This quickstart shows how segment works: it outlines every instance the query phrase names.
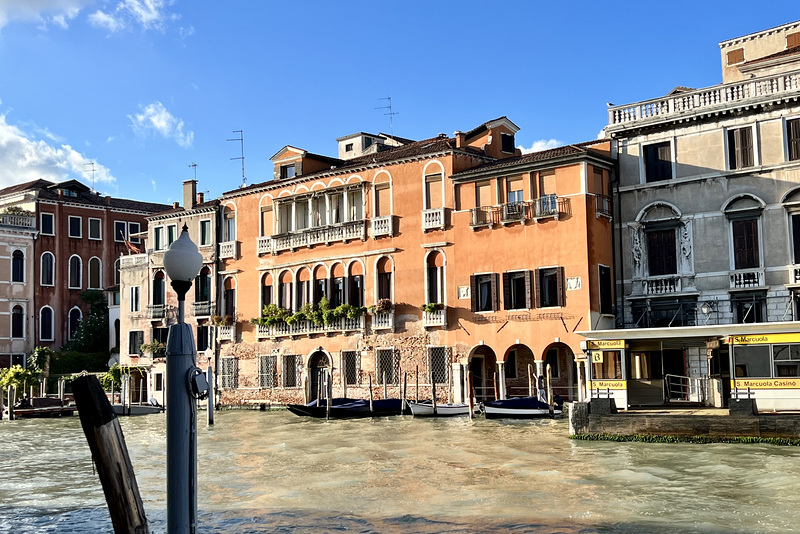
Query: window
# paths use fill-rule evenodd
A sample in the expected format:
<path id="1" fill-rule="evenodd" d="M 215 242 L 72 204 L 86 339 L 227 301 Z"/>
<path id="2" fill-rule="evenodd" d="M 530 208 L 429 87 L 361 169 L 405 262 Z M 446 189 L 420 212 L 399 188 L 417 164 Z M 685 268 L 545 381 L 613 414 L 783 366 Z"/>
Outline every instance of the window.
<path id="1" fill-rule="evenodd" d="M 140 354 L 141 350 L 141 347 L 144 343 L 144 331 L 129 331 L 129 348 L 128 353 L 133 355 L 136 354 Z"/>
<path id="2" fill-rule="evenodd" d="M 758 235 L 758 218 L 752 219 L 736 220 L 731 221 L 733 242 L 734 270 L 749 269 L 760 267 L 759 240 Z"/>
<path id="3" fill-rule="evenodd" d="M 162 358 L 166 356 L 166 345 L 168 336 L 169 328 L 167 327 L 153 327 L 151 334 L 151 341 L 163 344 L 164 346 L 156 350 L 152 355 L 153 358 Z"/>
<path id="4" fill-rule="evenodd" d="M 499 308 L 498 303 L 498 290 L 497 286 L 498 276 L 495 272 L 490 274 L 470 275 L 471 297 L 471 309 L 476 312 L 489 311 L 495 311 Z"/>
<path id="5" fill-rule="evenodd" d="M 68 324 L 69 328 L 68 333 L 68 339 L 70 340 L 74 339 L 77 332 L 80 326 L 82 318 L 82 313 L 80 309 L 76 307 L 71 309 L 68 315 Z"/>
<path id="6" fill-rule="evenodd" d="M 377 380 L 378 384 L 399 384 L 400 366 L 400 353 L 395 349 L 390 348 L 386 349 L 377 349 L 376 354 L 376 366 Z"/>
<path id="7" fill-rule="evenodd" d="M 516 178 L 514 179 L 507 179 L 506 183 L 507 197 L 507 203 L 519 203 L 523 202 L 523 197 L 522 178 Z"/>
<path id="8" fill-rule="evenodd" d="M 25 318 L 23 309 L 21 305 L 17 305 L 12 308 L 11 321 L 11 338 L 24 338 L 24 320 Z"/>
<path id="9" fill-rule="evenodd" d="M 392 299 L 391 284 L 392 272 L 379 272 L 377 276 L 378 286 L 378 299 Z"/>
<path id="10" fill-rule="evenodd" d="M 234 241 L 236 238 L 236 226 L 235 211 L 228 209 L 227 208 L 224 214 L 223 227 L 223 241 L 227 242 L 230 241 Z"/>
<path id="11" fill-rule="evenodd" d="M 501 148 L 502 152 L 507 153 L 515 153 L 515 143 L 514 134 L 501 133 Z"/>
<path id="12" fill-rule="evenodd" d="M 280 178 L 291 178 L 295 176 L 295 164 L 289 164 L 287 165 L 281 165 L 280 170 Z"/>
<path id="13" fill-rule="evenodd" d="M 631 309 L 634 327 L 662 327 L 695 326 L 697 317 L 697 296 L 683 297 L 685 298 L 640 300 L 631 301 Z"/>
<path id="14" fill-rule="evenodd" d="M 345 152 L 352 152 L 354 147 L 354 144 L 352 143 L 347 143 L 345 146 Z"/>
<path id="15" fill-rule="evenodd" d="M 39 336 L 41 341 L 53 341 L 53 310 L 49 306 L 45 306 L 40 309 L 39 327 L 40 329 Z"/>
<path id="16" fill-rule="evenodd" d="M 795 32 L 786 35 L 786 48 L 789 49 L 794 48 L 800 46 L 800 32 Z"/>
<path id="17" fill-rule="evenodd" d="M 738 345 L 733 348 L 734 356 L 734 368 L 735 378 L 771 378 L 770 345 Z"/>
<path id="18" fill-rule="evenodd" d="M 153 286 L 152 304 L 155 306 L 161 306 L 165 304 L 166 291 L 165 276 L 163 271 L 159 271 L 154 275 L 153 282 Z"/>
<path id="19" fill-rule="evenodd" d="M 592 379 L 622 379 L 621 351 L 593 351 L 592 360 Z"/>
<path id="20" fill-rule="evenodd" d="M 211 293 L 211 275 L 209 267 L 203 267 L 196 279 L 195 284 L 195 302 L 209 302 Z"/>
<path id="21" fill-rule="evenodd" d="M 450 351 L 448 347 L 438 346 L 427 347 L 428 383 L 445 384 L 449 383 L 450 357 Z"/>
<path id="22" fill-rule="evenodd" d="M 800 345 L 780 345 L 776 344 L 772 346 L 773 352 L 774 369 L 773 374 L 774 378 L 791 377 L 796 377 L 800 376 Z M 734 348 L 737 352 L 739 347 Z"/>
<path id="23" fill-rule="evenodd" d="M 282 361 L 283 383 L 283 387 L 300 387 L 301 383 L 302 369 L 302 355 L 287 354 L 289 355 L 283 355 Z"/>
<path id="24" fill-rule="evenodd" d="M 328 284 L 328 280 L 324 278 L 317 278 L 314 282 L 314 305 L 318 304 L 323 297 L 327 298 L 328 292 L 327 288 Z"/>
<path id="25" fill-rule="evenodd" d="M 504 309 L 509 310 L 528 309 L 533 307 L 532 298 L 532 272 L 526 271 L 507 272 L 503 274 L 503 289 Z"/>
<path id="26" fill-rule="evenodd" d="M 428 255 L 426 261 L 426 303 L 444 303 L 444 267 L 445 257 L 441 252 L 437 251 Z"/>
<path id="27" fill-rule="evenodd" d="M 732 129 L 727 131 L 729 169 L 732 170 L 750 167 L 755 164 L 754 160 L 753 127 L 747 127 Z"/>
<path id="28" fill-rule="evenodd" d="M 277 356 L 273 355 L 260 355 L 258 358 L 258 380 L 260 388 L 275 388 L 277 384 Z"/>
<path id="29" fill-rule="evenodd" d="M 363 275 L 355 275 L 349 277 L 348 298 L 349 304 L 353 306 L 360 307 L 364 306 L 364 294 Z"/>
<path id="30" fill-rule="evenodd" d="M 88 267 L 88 276 L 89 274 L 88 287 L 90 289 L 102 289 L 102 284 L 101 261 L 98 257 L 94 257 L 89 260 Z"/>
<path id="31" fill-rule="evenodd" d="M 140 233 L 141 229 L 140 223 L 136 222 L 128 222 L 128 236 L 131 243 L 138 244 L 142 241 L 139 237 L 135 237 L 134 235 Z"/>
<path id="32" fill-rule="evenodd" d="M 175 225 L 170 225 L 168 226 L 167 227 L 167 239 L 166 246 L 168 247 L 176 240 L 177 232 L 177 226 Z"/>
<path id="33" fill-rule="evenodd" d="M 44 252 L 41 257 L 41 264 L 40 283 L 44 286 L 54 286 L 54 255 L 50 252 Z"/>
<path id="34" fill-rule="evenodd" d="M 80 289 L 82 286 L 82 261 L 79 256 L 73 255 L 69 260 L 69 289 Z"/>
<path id="35" fill-rule="evenodd" d="M 211 220 L 201 220 L 199 229 L 200 237 L 200 246 L 208 246 L 212 244 L 211 235 Z"/>
<path id="36" fill-rule="evenodd" d="M 306 280 L 298 280 L 295 284 L 295 289 L 296 291 L 294 305 L 295 305 L 295 309 L 299 310 L 302 306 L 309 302 L 309 293 L 310 281 Z"/>
<path id="37" fill-rule="evenodd" d="M 197 351 L 200 352 L 208 350 L 209 344 L 210 329 L 208 325 L 198 325 L 197 328 L 196 335 Z"/>
<path id="38" fill-rule="evenodd" d="M 163 373 L 154 373 L 153 375 L 154 379 L 154 383 L 153 390 L 157 392 L 159 392 L 163 391 L 164 384 L 163 381 Z"/>
<path id="39" fill-rule="evenodd" d="M 130 288 L 130 312 L 136 312 L 140 311 L 140 286 L 134 286 Z"/>
<path id="40" fill-rule="evenodd" d="M 101 219 L 95 218 L 88 218 L 88 225 L 89 239 L 94 240 L 102 240 L 101 229 Z"/>
<path id="41" fill-rule="evenodd" d="M 551 370 L 551 378 L 559 378 L 559 367 L 558 348 L 552 348 L 547 351 L 545 358 L 545 372 L 546 370 L 546 366 L 550 364 Z"/>
<path id="42" fill-rule="evenodd" d="M 82 238 L 82 221 L 81 217 L 75 216 L 69 216 L 68 220 L 69 224 L 69 238 Z"/>
<path id="43" fill-rule="evenodd" d="M 611 268 L 607 266 L 601 265 L 599 267 L 599 287 L 600 309 L 600 314 L 613 314 L 613 305 Z"/>
<path id="44" fill-rule="evenodd" d="M 111 301 L 110 305 L 113 306 L 119 306 L 120 302 L 120 292 L 118 291 L 112 291 L 111 294 Z"/>
<path id="45" fill-rule="evenodd" d="M 443 207 L 442 175 L 441 173 L 425 175 L 425 209 L 430 209 Z"/>
<path id="46" fill-rule="evenodd" d="M 238 360 L 235 358 L 220 358 L 220 383 L 222 388 L 233 389 L 238 386 Z"/>
<path id="47" fill-rule="evenodd" d="M 12 255 L 12 282 L 24 282 L 24 275 L 25 267 L 24 256 L 23 252 L 19 250 L 15 250 Z"/>
<path id="48" fill-rule="evenodd" d="M 788 120 L 786 122 L 786 131 L 788 159 L 792 161 L 800 160 L 800 118 Z"/>
<path id="49" fill-rule="evenodd" d="M 346 385 L 359 385 L 359 373 L 361 365 L 360 358 L 360 352 L 358 351 L 347 350 L 341 352 L 343 371 Z"/>
<path id="50" fill-rule="evenodd" d="M 645 180 L 647 183 L 672 179 L 672 165 L 671 146 L 669 141 L 644 146 L 644 158 Z"/>
<path id="51" fill-rule="evenodd" d="M 120 269 L 121 261 L 119 258 L 115 260 L 114 267 L 114 285 L 119 285 L 120 283 Z"/>
<path id="52" fill-rule="evenodd" d="M 753 292 L 751 293 L 738 293 L 731 297 L 731 302 L 732 310 L 734 314 L 734 321 L 738 323 L 760 323 L 766 321 L 766 292 Z"/>
<path id="53" fill-rule="evenodd" d="M 739 48 L 730 51 L 726 53 L 727 61 L 727 65 L 729 66 L 737 64 L 744 62 L 744 48 Z"/>
<path id="54" fill-rule="evenodd" d="M 535 272 L 536 299 L 538 307 L 547 307 L 564 306 L 565 302 L 564 289 L 564 271 L 563 267 L 555 267 L 539 269 Z"/>
<path id="55" fill-rule="evenodd" d="M 648 272 L 649 276 L 661 276 L 675 274 L 677 273 L 677 257 L 676 230 L 672 228 L 663 230 L 651 230 L 646 232 L 648 259 Z"/>
<path id="56" fill-rule="evenodd" d="M 344 303 L 344 278 L 340 277 L 336 277 L 331 280 L 331 294 L 329 298 L 332 308 L 338 307 L 340 305 Z"/>
<path id="57" fill-rule="evenodd" d="M 42 212 L 40 215 L 40 233 L 43 235 L 54 235 L 54 215 L 51 213 Z"/>
<path id="58" fill-rule="evenodd" d="M 154 247 L 156 251 L 164 250 L 164 227 L 154 227 Z"/>

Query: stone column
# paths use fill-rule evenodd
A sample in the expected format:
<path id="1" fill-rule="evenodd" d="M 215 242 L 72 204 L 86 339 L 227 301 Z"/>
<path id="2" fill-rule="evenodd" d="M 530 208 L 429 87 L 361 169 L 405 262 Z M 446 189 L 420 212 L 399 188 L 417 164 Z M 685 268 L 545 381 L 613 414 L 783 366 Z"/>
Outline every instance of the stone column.
<path id="1" fill-rule="evenodd" d="M 498 395 L 501 400 L 507 398 L 506 394 L 506 390 L 505 373 L 504 371 L 506 362 L 502 361 L 497 361 L 498 375 Z"/>

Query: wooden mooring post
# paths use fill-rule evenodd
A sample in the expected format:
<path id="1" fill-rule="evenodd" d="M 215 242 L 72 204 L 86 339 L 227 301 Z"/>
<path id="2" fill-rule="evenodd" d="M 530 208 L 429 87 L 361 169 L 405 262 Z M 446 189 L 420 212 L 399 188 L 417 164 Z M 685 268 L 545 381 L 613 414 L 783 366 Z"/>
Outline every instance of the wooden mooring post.
<path id="1" fill-rule="evenodd" d="M 373 395 L 372 378 L 371 374 L 368 375 L 369 381 L 369 409 L 371 413 L 373 410 Z"/>
<path id="2" fill-rule="evenodd" d="M 547 403 L 549 407 L 550 414 L 552 415 L 554 414 L 553 397 L 552 391 L 551 380 L 552 372 L 550 364 L 547 364 L 546 369 L 546 383 L 547 399 Z"/>
<path id="3" fill-rule="evenodd" d="M 407 372 L 404 372 L 403 381 L 402 398 L 401 409 L 403 413 L 408 406 L 407 401 Z"/>
<path id="4" fill-rule="evenodd" d="M 8 387 L 8 415 L 9 420 L 14 420 L 15 416 L 14 411 L 14 406 L 16 402 L 16 387 L 12 385 Z"/>
<path id="5" fill-rule="evenodd" d="M 105 495 L 115 533 L 149 533 L 147 521 L 135 476 L 119 421 L 112 408 L 96 376 L 87 374 L 72 381 L 73 392 L 81 423 L 90 448 Z"/>

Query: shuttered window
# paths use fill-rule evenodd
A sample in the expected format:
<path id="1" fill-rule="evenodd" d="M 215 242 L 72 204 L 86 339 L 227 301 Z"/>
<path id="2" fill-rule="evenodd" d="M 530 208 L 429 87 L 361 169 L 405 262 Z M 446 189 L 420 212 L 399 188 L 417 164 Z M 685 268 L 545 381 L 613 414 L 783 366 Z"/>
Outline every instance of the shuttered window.
<path id="1" fill-rule="evenodd" d="M 391 215 L 391 203 L 390 188 L 388 183 L 375 185 L 375 209 L 376 211 L 375 216 L 379 217 Z"/>
<path id="2" fill-rule="evenodd" d="M 496 311 L 499 309 L 498 292 L 498 283 L 499 275 L 496 273 L 476 275 L 470 276 L 471 296 L 471 310 L 475 312 L 486 311 Z"/>
<path id="3" fill-rule="evenodd" d="M 544 171 L 540 171 L 539 176 L 539 198 L 548 195 L 556 194 L 556 178 L 554 170 L 546 170 Z"/>
<path id="4" fill-rule="evenodd" d="M 787 133 L 788 157 L 790 161 L 800 160 L 800 119 L 787 120 Z"/>
<path id="5" fill-rule="evenodd" d="M 428 209 L 439 208 L 443 206 L 442 189 L 442 174 L 436 174 L 434 175 L 429 175 L 425 177 L 426 195 L 426 203 L 425 208 Z"/>
<path id="6" fill-rule="evenodd" d="M 794 48 L 800 46 L 800 32 L 796 32 L 789 34 L 788 33 L 786 37 L 787 43 L 787 49 Z"/>
<path id="7" fill-rule="evenodd" d="M 645 174 L 646 182 L 652 182 L 672 179 L 672 166 L 671 147 L 669 141 L 645 146 L 644 149 Z"/>
<path id="8" fill-rule="evenodd" d="M 647 232 L 648 260 L 649 276 L 660 276 L 673 274 L 677 274 L 676 230 L 672 229 L 652 231 Z"/>
<path id="9" fill-rule="evenodd" d="M 743 48 L 738 48 L 727 53 L 727 66 L 738 64 L 743 62 L 745 57 Z"/>
<path id="10" fill-rule="evenodd" d="M 503 272 L 503 297 L 504 309 L 508 310 L 525 309 L 533 308 L 532 295 L 532 275 L 531 271 Z"/>
<path id="11" fill-rule="evenodd" d="M 753 148 L 752 127 L 745 127 L 728 131 L 728 150 L 729 166 L 730 170 L 739 169 L 754 166 Z"/>
<path id="12" fill-rule="evenodd" d="M 758 219 L 749 219 L 747 220 L 736 220 L 732 221 L 732 225 L 734 256 L 734 269 L 745 269 L 756 268 L 760 267 L 758 233 Z"/>
<path id="13" fill-rule="evenodd" d="M 534 272 L 535 281 L 535 299 L 538 307 L 556 307 L 565 305 L 564 284 L 564 267 L 541 268 Z"/>

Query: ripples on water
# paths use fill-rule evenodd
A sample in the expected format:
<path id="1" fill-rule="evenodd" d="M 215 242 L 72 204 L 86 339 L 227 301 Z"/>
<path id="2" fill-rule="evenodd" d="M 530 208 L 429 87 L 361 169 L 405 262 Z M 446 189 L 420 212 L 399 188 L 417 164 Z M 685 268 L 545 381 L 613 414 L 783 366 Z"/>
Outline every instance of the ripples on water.
<path id="1" fill-rule="evenodd" d="M 286 412 L 219 412 L 214 428 L 199 424 L 199 532 L 230 533 L 412 533 L 543 532 L 585 533 L 635 532 L 749 532 L 782 533 L 796 531 L 800 522 L 800 451 L 795 448 L 760 445 L 715 445 L 585 442 L 568 440 L 566 421 L 493 421 L 464 419 L 417 420 L 407 417 L 325 422 L 298 417 Z M 0 532 L 112 532 L 100 481 L 93 470 L 89 450 L 77 417 L 51 420 L 0 421 Z M 152 533 L 166 531 L 165 419 L 164 414 L 121 419 Z"/>

